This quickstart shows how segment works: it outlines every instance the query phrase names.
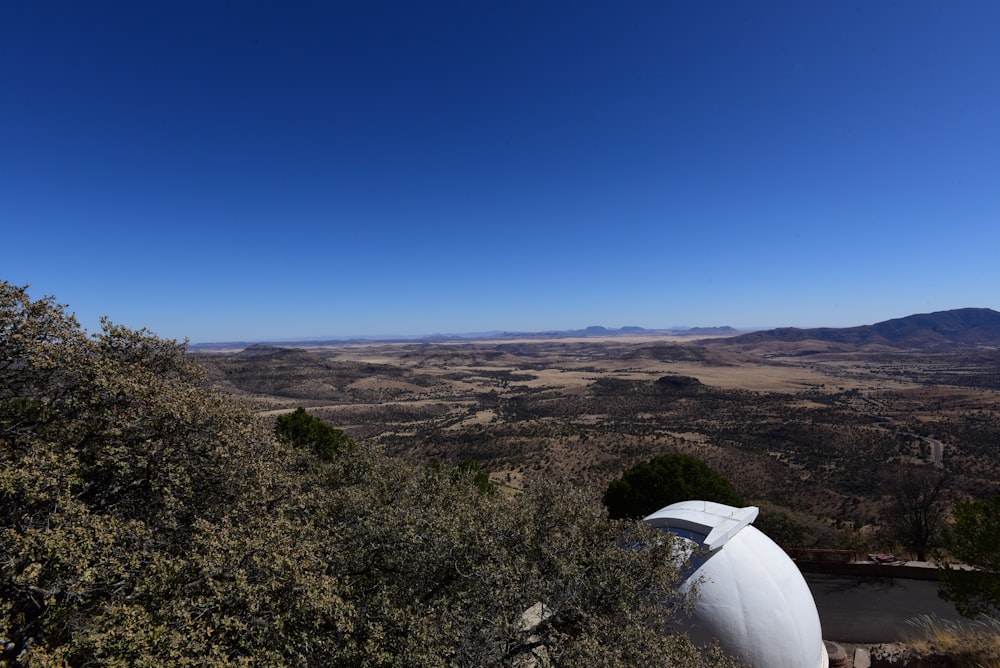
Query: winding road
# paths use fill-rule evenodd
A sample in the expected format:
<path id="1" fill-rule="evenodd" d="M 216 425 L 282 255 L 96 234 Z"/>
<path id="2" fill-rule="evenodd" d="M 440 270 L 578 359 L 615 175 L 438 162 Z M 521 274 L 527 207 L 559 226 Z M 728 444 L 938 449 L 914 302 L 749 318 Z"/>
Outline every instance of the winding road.
<path id="1" fill-rule="evenodd" d="M 917 434 L 910 432 L 900 432 L 901 435 L 923 440 L 931 446 L 932 461 L 934 468 L 943 468 L 943 443 L 939 440 Z M 869 413 L 864 414 L 875 419 L 872 426 L 882 429 L 886 429 L 885 425 L 895 423 L 896 419 L 891 417 Z M 868 392 L 862 392 L 860 396 L 862 400 L 880 409 L 887 409 L 888 407 L 883 403 L 871 398 Z"/>

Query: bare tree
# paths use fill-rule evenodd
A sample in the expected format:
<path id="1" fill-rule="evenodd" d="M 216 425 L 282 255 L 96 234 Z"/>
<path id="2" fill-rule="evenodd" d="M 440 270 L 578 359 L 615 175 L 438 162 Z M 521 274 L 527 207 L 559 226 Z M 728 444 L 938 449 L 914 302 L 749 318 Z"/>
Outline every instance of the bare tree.
<path id="1" fill-rule="evenodd" d="M 888 536 L 904 545 L 921 561 L 925 560 L 928 550 L 935 546 L 940 538 L 944 527 L 949 498 L 949 476 L 946 471 L 911 467 L 900 467 L 889 472 L 885 478 L 884 489 L 886 493 L 883 503 L 882 522 Z"/>

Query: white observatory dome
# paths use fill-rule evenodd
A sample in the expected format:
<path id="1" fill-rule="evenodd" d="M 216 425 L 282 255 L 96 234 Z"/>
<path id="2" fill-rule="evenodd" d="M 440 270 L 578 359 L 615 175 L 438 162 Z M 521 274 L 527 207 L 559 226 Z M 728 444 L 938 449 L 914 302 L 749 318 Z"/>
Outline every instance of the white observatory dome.
<path id="1" fill-rule="evenodd" d="M 779 546 L 750 524 L 759 515 L 756 507 L 738 508 L 708 501 L 685 501 L 670 505 L 646 517 L 645 522 L 688 540 L 693 553 L 692 568 L 681 586 L 684 591 L 696 587 L 694 609 L 685 629 L 696 643 L 716 639 L 727 652 L 756 668 L 827 668 L 828 660 L 817 610 L 810 590 L 795 564 Z"/>

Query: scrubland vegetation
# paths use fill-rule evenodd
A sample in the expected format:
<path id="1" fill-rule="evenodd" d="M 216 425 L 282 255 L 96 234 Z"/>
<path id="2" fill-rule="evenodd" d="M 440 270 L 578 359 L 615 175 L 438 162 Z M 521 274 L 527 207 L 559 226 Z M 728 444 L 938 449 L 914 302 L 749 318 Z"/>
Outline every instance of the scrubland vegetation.
<path id="1" fill-rule="evenodd" d="M 979 571 L 942 571 L 942 594 L 965 613 L 996 612 L 998 569 L 987 504 L 1000 488 L 996 451 L 1000 442 L 1000 388 L 996 384 L 999 349 L 980 339 L 973 345 L 911 347 L 915 332 L 905 349 L 891 349 L 886 338 L 869 347 L 766 340 L 665 341 L 642 337 L 322 345 L 197 354 L 211 385 L 254 402 L 262 413 L 281 413 L 301 404 L 371 448 L 409 461 L 478 462 L 495 484 L 520 490 L 529 479 L 573 479 L 591 490 L 610 491 L 626 470 L 642 469 L 661 457 L 694 456 L 731 484 L 738 497 L 761 508 L 755 525 L 783 546 L 849 549 L 862 558 L 875 551 L 903 558 L 977 564 Z M 977 536 L 971 547 L 956 538 L 961 534 Z M 292 377 L 285 373 L 293 356 L 297 363 Z M 281 384 L 280 394 L 261 390 Z M 359 365 L 369 374 L 360 380 Z"/>
<path id="2" fill-rule="evenodd" d="M 32 300 L 24 289 L 0 282 L 0 665 L 172 664 L 341 665 L 730 665 L 727 658 L 668 630 L 685 601 L 674 590 L 678 575 L 670 541 L 631 520 L 611 520 L 600 499 L 632 477 L 669 481 L 692 460 L 702 481 L 728 498 L 761 506 L 757 526 L 785 547 L 839 547 L 934 553 L 986 569 L 944 582 L 943 592 L 969 614 L 997 611 L 995 516 L 1000 410 L 991 351 L 896 354 L 754 355 L 714 346 L 628 340 L 346 345 L 300 349 L 256 345 L 242 351 L 190 354 L 185 345 L 107 323 L 99 334 L 88 334 L 51 298 Z M 944 466 L 935 466 L 934 442 L 944 444 Z"/>
<path id="3" fill-rule="evenodd" d="M 253 402 L 261 412 L 289 410 L 301 405 L 371 448 L 415 463 L 477 461 L 497 484 L 517 489 L 530 477 L 573 479 L 601 493 L 626 469 L 661 454 L 696 456 L 729 481 L 741 498 L 766 508 L 759 520 L 788 533 L 775 536 L 789 547 L 833 547 L 921 556 L 941 543 L 937 539 L 911 541 L 892 519 L 908 491 L 898 489 L 901 478 L 916 481 L 943 470 L 948 488 L 937 504 L 947 509 L 954 500 L 986 498 L 1000 490 L 996 453 L 1000 437 L 1000 392 L 988 386 L 996 372 L 995 355 L 987 348 L 889 353 L 882 350 L 813 354 L 741 351 L 719 339 L 703 343 L 613 338 L 602 340 L 496 341 L 431 344 L 417 343 L 315 346 L 307 350 L 274 347 L 196 356 L 212 386 Z M 943 444 L 943 468 L 936 468 L 931 438 Z M 944 384 L 961 369 L 962 385 Z"/>
<path id="4" fill-rule="evenodd" d="M 609 520 L 594 489 L 536 476 L 516 495 L 499 493 L 470 466 L 410 464 L 296 413 L 274 426 L 253 414 L 258 407 L 211 390 L 181 344 L 106 323 L 102 332 L 91 337 L 53 299 L 32 300 L 24 289 L 0 282 L 0 663 L 4 665 L 355 665 L 359 666 L 614 665 L 730 666 L 730 661 L 711 648 L 696 649 L 668 626 L 685 602 L 673 588 L 678 576 L 670 540 L 635 522 Z"/>

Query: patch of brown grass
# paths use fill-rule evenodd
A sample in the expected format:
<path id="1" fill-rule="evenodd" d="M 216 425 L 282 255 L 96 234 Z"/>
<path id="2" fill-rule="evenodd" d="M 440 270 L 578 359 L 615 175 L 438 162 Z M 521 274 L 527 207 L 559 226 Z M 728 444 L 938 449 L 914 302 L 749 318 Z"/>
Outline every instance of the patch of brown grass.
<path id="1" fill-rule="evenodd" d="M 950 665 L 959 665 L 981 668 L 1000 668 L 1000 620 L 989 617 L 983 617 L 975 621 L 955 621 L 943 620 L 931 615 L 925 615 L 909 621 L 914 630 L 914 638 L 907 643 L 922 657 L 946 657 L 957 662 Z"/>

